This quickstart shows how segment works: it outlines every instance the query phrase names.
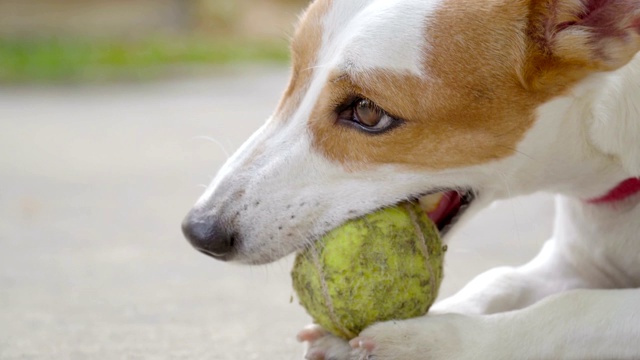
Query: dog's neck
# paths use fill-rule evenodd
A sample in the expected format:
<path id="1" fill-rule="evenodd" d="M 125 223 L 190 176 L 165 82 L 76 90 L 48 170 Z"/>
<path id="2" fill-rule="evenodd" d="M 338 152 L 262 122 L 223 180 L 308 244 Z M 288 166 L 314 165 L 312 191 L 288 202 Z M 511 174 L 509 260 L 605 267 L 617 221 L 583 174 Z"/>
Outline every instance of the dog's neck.
<path id="1" fill-rule="evenodd" d="M 564 255 L 581 273 L 591 281 L 604 287 L 640 287 L 640 271 L 638 253 L 640 249 L 640 223 L 638 219 L 640 215 L 640 194 L 637 193 L 625 199 L 607 203 L 594 204 L 575 198 L 559 196 L 556 205 L 556 219 L 554 229 L 554 236 Z"/>
<path id="2" fill-rule="evenodd" d="M 628 65 L 613 73 L 604 75 L 606 79 L 603 86 L 600 86 L 595 95 L 590 122 L 590 136 L 594 144 L 598 149 L 614 158 L 631 177 L 640 177 L 640 53 Z"/>
<path id="3" fill-rule="evenodd" d="M 583 83 L 572 94 L 552 100 L 538 109 L 538 121 L 528 133 L 518 149 L 520 155 L 514 157 L 497 170 L 511 172 L 505 176 L 510 186 L 510 192 L 497 197 L 503 197 L 540 191 L 558 193 L 584 201 L 602 197 L 626 179 L 640 176 L 640 54 L 630 64 L 615 72 L 596 75 Z"/>
<path id="4" fill-rule="evenodd" d="M 554 236 L 569 260 L 581 265 L 578 269 L 591 279 L 597 279 L 603 286 L 626 287 L 640 287 L 640 273 L 637 254 L 640 249 L 640 198 L 640 108 L 640 56 L 636 56 L 632 62 L 616 72 L 601 75 L 585 85 L 585 91 L 577 96 L 578 110 L 572 109 L 568 112 L 572 118 L 567 122 L 572 130 L 582 130 L 590 141 L 591 149 L 587 149 L 587 155 L 568 144 L 565 150 L 579 155 L 568 155 L 562 164 L 570 168 L 570 178 L 559 192 L 569 196 L 560 197 L 557 208 L 557 216 Z"/>

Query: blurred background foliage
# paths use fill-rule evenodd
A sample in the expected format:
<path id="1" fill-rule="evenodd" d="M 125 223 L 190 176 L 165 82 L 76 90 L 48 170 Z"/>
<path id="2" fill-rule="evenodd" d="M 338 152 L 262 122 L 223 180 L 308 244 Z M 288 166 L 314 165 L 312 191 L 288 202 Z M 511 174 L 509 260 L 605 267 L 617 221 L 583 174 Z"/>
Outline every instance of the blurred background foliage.
<path id="1" fill-rule="evenodd" d="M 0 83 L 126 80 L 137 80 L 198 71 L 213 65 L 264 62 L 286 63 L 288 59 L 288 37 L 291 33 L 298 14 L 308 4 L 309 0 L 0 0 Z"/>

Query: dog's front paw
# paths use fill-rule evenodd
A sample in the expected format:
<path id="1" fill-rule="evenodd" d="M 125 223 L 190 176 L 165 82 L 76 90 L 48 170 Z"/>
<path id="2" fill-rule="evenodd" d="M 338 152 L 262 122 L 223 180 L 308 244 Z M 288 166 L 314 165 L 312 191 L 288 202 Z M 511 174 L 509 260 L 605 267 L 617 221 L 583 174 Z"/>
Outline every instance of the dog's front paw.
<path id="1" fill-rule="evenodd" d="M 350 342 L 354 350 L 350 359 L 385 360 L 397 360 L 472 359 L 483 359 L 480 347 L 484 334 L 483 327 L 479 318 L 453 314 L 428 316 L 408 320 L 384 322 L 371 326 Z"/>
<path id="2" fill-rule="evenodd" d="M 301 331 L 297 337 L 299 341 L 307 343 L 305 354 L 305 359 L 310 360 L 351 360 L 353 351 L 348 342 L 329 333 L 319 326 L 317 325 L 310 325 Z"/>

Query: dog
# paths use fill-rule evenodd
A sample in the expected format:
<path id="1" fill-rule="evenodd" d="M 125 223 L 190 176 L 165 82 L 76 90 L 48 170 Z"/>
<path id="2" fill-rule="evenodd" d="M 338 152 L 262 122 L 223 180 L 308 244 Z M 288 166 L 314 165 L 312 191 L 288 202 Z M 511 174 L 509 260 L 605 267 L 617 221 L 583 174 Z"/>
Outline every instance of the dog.
<path id="1" fill-rule="evenodd" d="M 316 0 L 305 10 L 292 40 L 292 77 L 272 117 L 228 160 L 183 222 L 183 232 L 196 249 L 219 260 L 253 264 L 269 263 L 299 250 L 348 220 L 405 200 L 440 195 L 439 215 L 430 214 L 447 240 L 464 221 L 495 200 L 541 191 L 557 193 L 554 235 L 531 262 L 519 267 L 500 267 L 479 275 L 457 294 L 434 305 L 426 317 L 374 324 L 348 343 L 313 325 L 301 331 L 297 337 L 307 343 L 306 358 L 315 360 L 510 359 L 640 359 L 640 54 L 640 0 Z"/>

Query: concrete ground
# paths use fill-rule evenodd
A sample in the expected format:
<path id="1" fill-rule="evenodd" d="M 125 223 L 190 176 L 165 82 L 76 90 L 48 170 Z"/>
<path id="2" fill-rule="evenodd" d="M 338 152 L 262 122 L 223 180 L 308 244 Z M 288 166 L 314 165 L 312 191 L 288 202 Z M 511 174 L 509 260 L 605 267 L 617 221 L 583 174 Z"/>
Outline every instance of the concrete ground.
<path id="1" fill-rule="evenodd" d="M 245 267 L 217 262 L 192 250 L 180 233 L 180 221 L 224 160 L 270 113 L 286 83 L 286 69 L 229 69 L 202 79 L 176 80 L 157 83 L 74 87 L 0 88 L 0 359 L 141 359 L 300 360 L 302 348 L 294 339 L 296 332 L 311 320 L 294 301 L 289 278 L 291 258 L 264 267 Z M 533 255 L 550 233 L 552 210 L 550 197 L 539 195 L 497 204 L 473 220 L 450 243 L 442 295 L 452 294 L 475 274 L 496 265 L 523 263 Z"/>

